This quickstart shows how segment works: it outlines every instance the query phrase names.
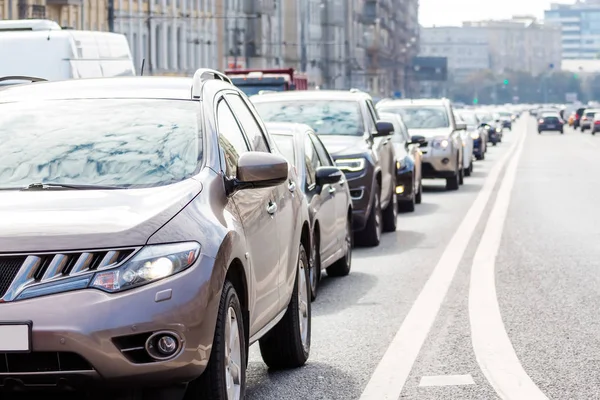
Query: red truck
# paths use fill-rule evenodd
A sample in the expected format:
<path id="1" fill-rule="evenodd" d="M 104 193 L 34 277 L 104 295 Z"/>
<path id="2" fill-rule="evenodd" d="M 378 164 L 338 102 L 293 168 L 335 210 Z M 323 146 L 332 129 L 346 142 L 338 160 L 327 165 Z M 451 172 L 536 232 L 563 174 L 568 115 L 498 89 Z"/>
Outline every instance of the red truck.
<path id="1" fill-rule="evenodd" d="M 249 96 L 257 94 L 262 91 L 277 91 L 300 90 L 308 90 L 308 77 L 302 74 L 298 74 L 292 67 L 287 69 L 244 69 L 226 70 L 225 73 L 231 79 L 233 83 Z"/>

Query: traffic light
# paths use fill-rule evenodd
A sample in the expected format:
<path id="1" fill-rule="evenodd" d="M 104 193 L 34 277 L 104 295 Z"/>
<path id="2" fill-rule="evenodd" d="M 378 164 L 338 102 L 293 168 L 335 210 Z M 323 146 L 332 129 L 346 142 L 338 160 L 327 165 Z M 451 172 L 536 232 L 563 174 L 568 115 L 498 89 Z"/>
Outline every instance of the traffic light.
<path id="1" fill-rule="evenodd" d="M 574 73 L 573 75 L 574 79 L 578 79 L 579 77 L 577 73 Z"/>
<path id="2" fill-rule="evenodd" d="M 505 79 L 503 83 L 505 84 L 503 85 L 508 85 L 509 84 L 509 80 L 507 79 Z"/>
<path id="3" fill-rule="evenodd" d="M 473 104 L 476 105 L 478 104 L 478 98 L 474 98 L 473 100 Z"/>

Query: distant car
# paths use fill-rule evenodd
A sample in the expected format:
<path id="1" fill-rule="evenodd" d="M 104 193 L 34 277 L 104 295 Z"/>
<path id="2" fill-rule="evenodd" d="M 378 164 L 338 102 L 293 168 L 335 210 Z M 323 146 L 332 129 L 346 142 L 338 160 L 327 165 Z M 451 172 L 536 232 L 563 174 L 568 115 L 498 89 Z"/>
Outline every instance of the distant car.
<path id="1" fill-rule="evenodd" d="M 467 130 L 473 141 L 473 156 L 478 160 L 482 160 L 485 158 L 485 154 L 487 150 L 488 132 L 486 129 L 482 129 L 480 120 L 474 112 L 466 110 L 459 110 L 458 113 L 467 126 Z"/>
<path id="2" fill-rule="evenodd" d="M 562 135 L 564 132 L 564 125 L 565 123 L 558 113 L 544 113 L 538 120 L 538 133 L 540 134 L 545 131 L 553 131 L 560 132 Z"/>
<path id="3" fill-rule="evenodd" d="M 422 201 L 422 154 L 419 148 L 419 143 L 412 143 L 406 126 L 399 115 L 390 113 L 385 113 L 381 112 L 379 115 L 382 121 L 387 121 L 394 124 L 394 133 L 392 136 L 392 142 L 395 152 L 397 181 L 396 179 L 396 192 L 399 210 L 411 212 L 415 210 L 415 204 L 420 204 Z"/>
<path id="4" fill-rule="evenodd" d="M 591 127 L 591 134 L 594 135 L 598 132 L 600 131 L 600 112 L 596 113 L 595 112 L 593 119 Z"/>
<path id="5" fill-rule="evenodd" d="M 575 117 L 573 125 L 574 128 L 576 129 L 580 127 L 581 118 L 583 117 L 583 113 L 585 112 L 585 108 L 578 108 L 575 112 Z"/>
<path id="6" fill-rule="evenodd" d="M 568 119 L 568 125 L 571 127 L 573 127 L 575 123 L 576 115 L 576 111 L 573 111 L 570 115 Z"/>
<path id="7" fill-rule="evenodd" d="M 591 129 L 594 117 L 597 112 L 600 112 L 600 110 L 596 109 L 586 109 L 583 114 L 580 120 L 580 128 L 582 132 L 585 132 L 586 130 Z"/>
<path id="8" fill-rule="evenodd" d="M 381 112 L 396 113 L 400 115 L 408 128 L 412 142 L 420 144 L 420 148 L 423 155 L 423 178 L 441 178 L 446 180 L 446 190 L 458 190 L 463 181 L 464 174 L 463 159 L 463 145 L 461 133 L 466 127 L 464 123 L 460 123 L 455 120 L 451 103 L 445 99 L 409 99 L 405 100 L 387 100 L 377 103 L 377 109 Z"/>
<path id="9" fill-rule="evenodd" d="M 310 286 L 313 300 L 317 297 L 318 287 L 322 270 L 326 269 L 328 276 L 347 276 L 350 272 L 353 240 L 352 227 L 352 202 L 344 174 L 335 164 L 333 160 L 313 130 L 308 125 L 292 123 L 271 123 L 266 124 L 267 129 L 280 151 L 297 170 L 300 186 L 299 190 L 306 195 L 311 224 L 312 246 L 310 253 Z"/>
<path id="10" fill-rule="evenodd" d="M 480 133 L 483 129 L 487 134 L 488 143 L 492 143 L 492 146 L 496 146 L 500 139 L 500 135 L 499 131 L 502 131 L 495 122 L 493 114 L 486 111 L 477 111 L 476 114 L 480 122 Z"/>
<path id="11" fill-rule="evenodd" d="M 470 176 L 473 170 L 473 156 L 474 140 L 469 131 L 468 130 L 468 126 L 465 120 L 463 120 L 460 114 L 455 113 L 454 116 L 457 123 L 464 125 L 465 130 L 461 130 L 461 135 L 463 146 L 463 167 L 465 176 Z"/>
<path id="12" fill-rule="evenodd" d="M 353 202 L 353 227 L 357 244 L 368 246 L 379 246 L 382 232 L 392 232 L 396 230 L 398 212 L 395 191 L 395 163 L 393 147 L 389 145 L 394 126 L 390 122 L 380 121 L 370 95 L 357 90 L 315 90 L 313 91 L 291 91 L 252 96 L 251 100 L 264 120 L 268 122 L 292 122 L 308 124 L 315 131 L 333 158 L 337 166 L 345 173 Z"/>
<path id="13" fill-rule="evenodd" d="M 510 130 L 512 130 L 512 112 L 502 110 L 495 113 L 495 119 L 499 122 L 501 123 L 502 128 Z"/>

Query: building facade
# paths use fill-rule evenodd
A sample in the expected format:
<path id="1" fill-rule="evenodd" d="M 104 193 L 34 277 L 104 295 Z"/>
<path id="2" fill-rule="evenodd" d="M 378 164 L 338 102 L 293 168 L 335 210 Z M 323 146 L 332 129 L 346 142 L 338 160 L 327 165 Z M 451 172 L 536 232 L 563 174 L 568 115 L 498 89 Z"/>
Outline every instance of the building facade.
<path id="1" fill-rule="evenodd" d="M 550 10 L 545 10 L 545 20 L 560 26 L 562 33 L 562 57 L 567 60 L 572 59 L 595 59 L 600 57 L 600 1 L 580 1 L 574 4 L 552 4 Z"/>
<path id="2" fill-rule="evenodd" d="M 421 42 L 420 55 L 426 57 L 444 57 L 447 59 L 448 79 L 454 82 L 462 82 L 478 71 L 491 69 L 491 57 L 490 48 L 488 37 L 482 29 L 477 27 L 430 27 L 432 28 L 421 28 Z"/>

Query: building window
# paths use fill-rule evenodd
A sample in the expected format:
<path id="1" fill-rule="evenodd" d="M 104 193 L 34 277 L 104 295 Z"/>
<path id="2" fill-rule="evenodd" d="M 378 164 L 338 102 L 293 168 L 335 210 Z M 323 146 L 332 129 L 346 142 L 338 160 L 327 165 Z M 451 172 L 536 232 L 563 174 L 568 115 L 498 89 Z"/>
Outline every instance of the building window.
<path id="1" fill-rule="evenodd" d="M 177 31 L 176 39 L 177 41 L 177 60 L 176 67 L 174 68 L 184 69 L 185 67 L 183 61 L 183 57 L 185 49 L 185 44 L 183 41 L 182 28 L 178 26 Z"/>
<path id="2" fill-rule="evenodd" d="M 164 50 L 162 45 L 163 45 L 161 34 L 163 32 L 159 24 L 155 28 L 154 43 L 156 50 L 155 58 L 156 62 L 155 64 L 157 69 L 160 69 L 162 66 L 162 58 Z"/>

